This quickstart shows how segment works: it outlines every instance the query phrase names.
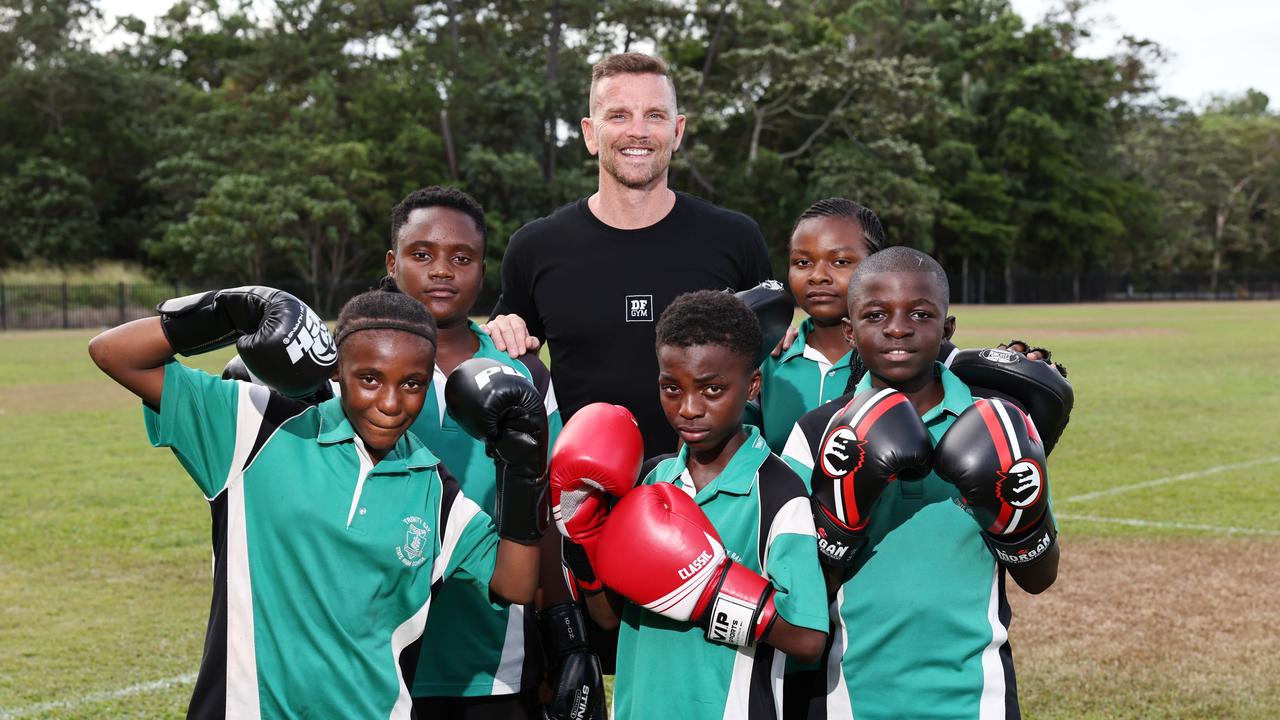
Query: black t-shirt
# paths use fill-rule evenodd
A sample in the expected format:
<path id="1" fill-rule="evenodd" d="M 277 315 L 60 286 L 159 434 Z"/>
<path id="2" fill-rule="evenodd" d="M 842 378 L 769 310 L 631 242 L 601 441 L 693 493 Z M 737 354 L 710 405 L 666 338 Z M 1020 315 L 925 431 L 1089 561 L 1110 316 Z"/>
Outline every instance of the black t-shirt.
<path id="1" fill-rule="evenodd" d="M 727 210 L 679 191 L 672 211 L 656 224 L 642 229 L 620 230 L 604 224 L 590 212 L 586 198 L 559 208 L 549 216 L 527 224 L 512 236 L 501 267 L 502 295 L 494 314 L 515 313 L 525 320 L 531 333 L 549 343 L 555 391 L 564 420 L 590 402 L 608 402 L 626 406 L 636 417 L 645 440 L 646 457 L 675 449 L 675 436 L 664 417 L 658 400 L 654 326 L 661 313 L 678 294 L 701 289 L 747 289 L 772 276 L 764 239 L 756 223 L 743 214 Z"/>

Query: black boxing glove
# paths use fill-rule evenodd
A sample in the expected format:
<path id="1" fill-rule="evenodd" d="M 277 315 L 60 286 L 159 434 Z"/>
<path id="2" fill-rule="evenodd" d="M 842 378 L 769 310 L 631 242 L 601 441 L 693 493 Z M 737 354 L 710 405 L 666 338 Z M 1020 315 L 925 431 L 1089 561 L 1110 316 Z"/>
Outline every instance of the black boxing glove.
<path id="1" fill-rule="evenodd" d="M 259 385 L 267 386 L 262 380 L 248 370 L 240 356 L 235 354 L 227 363 L 221 374 L 222 379 L 237 380 Z M 311 395 L 296 399 L 311 405 L 317 405 L 334 397 L 333 389 L 330 382 L 326 381 Z"/>
<path id="2" fill-rule="evenodd" d="M 287 396 L 297 398 L 310 396 L 329 380 L 336 360 L 336 345 L 326 326 L 306 304 L 287 292 L 260 286 L 247 286 L 195 294 L 167 300 L 158 305 L 163 331 L 175 352 L 187 356 L 203 353 L 235 343 L 247 369 L 266 385 Z"/>
<path id="3" fill-rule="evenodd" d="M 971 389 L 973 395 L 979 397 L 996 397 L 1012 401 L 1023 409 L 1032 419 L 1043 442 L 1045 456 L 1050 453 L 1068 424 L 1074 401 L 1073 387 L 1055 366 L 1043 361 L 1029 360 L 1020 352 L 996 348 L 957 351 L 948 364 L 950 370 Z"/>
<path id="4" fill-rule="evenodd" d="M 919 415 L 905 395 L 892 389 L 869 389 L 855 396 L 828 424 L 811 477 L 812 502 L 820 560 L 845 575 L 852 569 L 858 552 L 866 541 L 865 529 L 873 506 L 888 485 L 898 479 L 920 479 L 928 473 L 933 449 L 931 438 Z"/>
<path id="5" fill-rule="evenodd" d="M 756 358 L 757 365 L 763 362 L 782 339 L 791 325 L 794 318 L 794 308 L 793 299 L 780 282 L 773 280 L 767 280 L 752 288 L 735 293 L 735 297 L 739 299 L 756 315 L 759 322 L 762 336 L 762 347 Z"/>
<path id="6" fill-rule="evenodd" d="M 1044 449 L 1034 425 L 1016 405 L 1000 399 L 979 399 L 957 418 L 938 443 L 934 455 L 934 469 L 942 479 L 955 485 L 963 498 L 963 506 L 981 527 L 983 538 L 998 563 L 1007 567 L 1028 566 L 1043 558 L 1056 541 L 1056 531 L 1049 508 L 1049 491 Z"/>
<path id="7" fill-rule="evenodd" d="M 543 401 L 533 384 L 515 369 L 493 359 L 473 358 L 458 365 L 446 381 L 444 392 L 446 407 L 466 433 L 485 442 L 487 455 L 494 459 L 497 470 L 495 523 L 500 537 L 526 544 L 536 543 L 551 522 L 546 472 L 548 443 L 548 423 Z"/>
<path id="8" fill-rule="evenodd" d="M 547 662 L 549 684 L 552 691 L 552 700 L 542 709 L 546 720 L 605 720 L 603 677 L 599 657 L 589 649 L 583 612 L 575 602 L 565 602 L 554 605 L 540 613 L 538 619 Z"/>

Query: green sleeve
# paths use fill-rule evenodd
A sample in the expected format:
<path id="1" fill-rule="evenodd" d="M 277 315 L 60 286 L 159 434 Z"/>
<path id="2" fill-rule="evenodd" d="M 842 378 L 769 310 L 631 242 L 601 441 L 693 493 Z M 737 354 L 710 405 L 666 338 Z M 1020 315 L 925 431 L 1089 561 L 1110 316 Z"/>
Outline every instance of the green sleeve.
<path id="1" fill-rule="evenodd" d="M 172 360 L 164 368 L 165 374 L 159 413 L 144 405 L 144 421 L 150 442 L 156 447 L 169 447 L 207 498 L 213 498 L 224 488 L 235 457 L 238 435 L 248 433 L 256 437 L 257 425 L 249 418 L 240 418 L 240 391 L 238 383 L 217 378 Z"/>
<path id="2" fill-rule="evenodd" d="M 776 590 L 775 601 L 780 616 L 793 625 L 828 633 L 830 623 L 827 604 L 825 583 L 820 565 L 809 503 L 806 498 L 797 498 L 784 506 L 774 521 L 773 537 L 768 546 L 766 560 L 766 574 Z"/>
<path id="3" fill-rule="evenodd" d="M 460 493 L 454 501 L 451 522 L 464 521 L 463 529 L 455 535 L 453 528 L 446 528 L 441 550 L 446 559 L 442 579 L 456 578 L 461 581 L 470 583 L 486 595 L 495 569 L 498 540 L 496 530 L 490 517 L 472 501 Z"/>

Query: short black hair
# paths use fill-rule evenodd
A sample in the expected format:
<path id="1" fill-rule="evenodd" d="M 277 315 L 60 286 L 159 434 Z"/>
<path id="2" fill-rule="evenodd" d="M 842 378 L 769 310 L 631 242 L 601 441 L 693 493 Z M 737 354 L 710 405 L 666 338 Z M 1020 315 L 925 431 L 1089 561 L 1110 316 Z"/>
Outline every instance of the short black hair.
<path id="1" fill-rule="evenodd" d="M 873 275 L 888 272 L 915 272 L 928 273 L 933 275 L 942 294 L 941 303 L 944 310 L 949 306 L 949 282 L 945 272 L 939 263 L 929 255 L 916 249 L 905 246 L 892 246 L 870 255 L 859 263 L 850 277 L 847 302 L 852 305 L 865 279 Z"/>
<path id="2" fill-rule="evenodd" d="M 873 210 L 852 200 L 836 197 L 817 201 L 800 214 L 792 230 L 792 235 L 801 223 L 809 219 L 835 217 L 856 221 L 862 230 L 863 239 L 869 254 L 883 250 L 887 243 L 885 231 L 879 218 Z"/>
<path id="3" fill-rule="evenodd" d="M 434 319 L 424 304 L 399 292 L 389 292 L 381 290 L 370 290 L 353 297 L 345 303 L 340 313 L 334 332 L 335 342 L 339 346 L 353 333 L 366 330 L 385 329 L 402 331 L 417 335 L 436 345 L 437 328 Z"/>
<path id="4" fill-rule="evenodd" d="M 483 250 L 487 247 L 487 235 L 484 211 L 481 205 L 468 194 L 456 188 L 440 186 L 430 186 L 412 192 L 391 210 L 391 247 L 395 247 L 398 241 L 399 232 L 408 221 L 411 214 L 414 210 L 433 207 L 445 207 L 460 211 L 471 217 L 481 237 Z"/>
<path id="5" fill-rule="evenodd" d="M 661 315 L 656 326 L 656 348 L 671 346 L 684 348 L 701 345 L 719 345 L 746 359 L 748 366 L 754 369 L 762 340 L 759 322 L 755 314 L 739 299 L 730 292 L 704 290 L 678 295 Z"/>

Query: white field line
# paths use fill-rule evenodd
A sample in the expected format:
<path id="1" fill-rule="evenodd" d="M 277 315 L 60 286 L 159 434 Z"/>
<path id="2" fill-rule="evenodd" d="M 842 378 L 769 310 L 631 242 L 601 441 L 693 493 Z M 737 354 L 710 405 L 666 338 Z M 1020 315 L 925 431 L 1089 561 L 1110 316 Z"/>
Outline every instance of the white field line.
<path id="1" fill-rule="evenodd" d="M 193 673 L 134 685 L 112 691 L 98 692 L 71 698 L 22 707 L 8 708 L 0 708 L 0 720 L 7 720 L 51 712 L 57 710 L 68 710 L 83 706 L 166 689 L 176 686 L 189 684 L 195 681 L 197 675 Z"/>
<path id="2" fill-rule="evenodd" d="M 1223 472 L 1243 469 L 1268 464 L 1280 462 L 1280 455 L 1276 455 L 1240 463 L 1212 467 L 1197 471 L 1114 487 L 1055 500 L 1055 504 L 1087 501 L 1112 495 L 1118 494 L 1195 479 Z"/>
<path id="3" fill-rule="evenodd" d="M 1230 534 L 1273 536 L 1280 536 L 1280 531 L 1264 529 L 1227 526 L 1217 526 L 1198 524 L 1144 520 L 1140 519 L 1103 517 L 1088 515 L 1066 514 L 1056 514 L 1057 519 L 1065 520 L 1115 524 L 1138 527 L 1163 528 L 1191 530 Z"/>

